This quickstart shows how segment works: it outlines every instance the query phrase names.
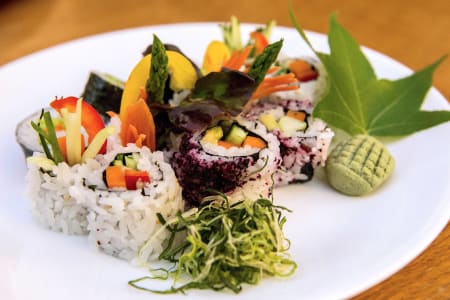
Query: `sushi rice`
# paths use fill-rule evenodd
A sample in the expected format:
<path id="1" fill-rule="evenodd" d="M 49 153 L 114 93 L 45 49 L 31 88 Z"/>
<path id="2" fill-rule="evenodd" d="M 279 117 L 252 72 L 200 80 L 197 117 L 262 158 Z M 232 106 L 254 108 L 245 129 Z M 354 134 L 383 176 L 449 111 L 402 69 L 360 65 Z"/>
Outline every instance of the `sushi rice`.
<path id="1" fill-rule="evenodd" d="M 31 211 L 40 223 L 52 230 L 56 231 L 60 231 L 66 234 L 75 234 L 80 235 L 88 233 L 87 226 L 87 218 L 88 210 L 86 206 L 75 197 L 73 193 L 77 194 L 77 189 L 84 189 L 78 171 L 79 165 L 75 165 L 71 167 L 65 163 L 61 163 L 53 167 L 51 171 L 45 172 L 37 165 L 33 163 L 28 163 L 28 171 L 26 175 L 26 194 L 30 202 Z M 34 156 L 39 157 L 46 157 L 41 153 L 35 153 Z"/>
<path id="2" fill-rule="evenodd" d="M 160 213 L 165 218 L 173 217 L 178 211 L 182 211 L 184 207 L 179 184 L 171 167 L 163 159 L 163 153 L 158 151 L 153 153 L 146 147 L 139 148 L 134 145 L 130 144 L 126 147 L 119 146 L 105 155 L 99 155 L 83 164 L 76 164 L 70 168 L 65 162 L 54 166 L 50 172 L 44 172 L 31 162 L 27 176 L 27 193 L 31 201 L 31 209 L 39 221 L 54 231 L 61 231 L 67 234 L 88 234 L 90 243 L 109 254 L 123 259 L 130 260 L 136 257 L 139 249 L 161 225 L 157 220 L 156 213 Z M 138 169 L 148 171 L 151 181 L 143 189 L 133 190 L 108 190 L 103 181 L 103 172 L 118 153 L 139 153 Z M 153 245 L 153 252 L 157 254 L 161 251 L 167 235 L 161 233 Z"/>

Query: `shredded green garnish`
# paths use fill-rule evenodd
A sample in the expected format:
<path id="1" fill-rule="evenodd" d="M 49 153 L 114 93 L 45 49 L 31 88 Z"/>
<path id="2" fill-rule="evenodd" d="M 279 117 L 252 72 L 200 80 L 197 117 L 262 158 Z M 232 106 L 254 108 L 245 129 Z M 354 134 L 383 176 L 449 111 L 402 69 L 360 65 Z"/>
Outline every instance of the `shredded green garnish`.
<path id="1" fill-rule="evenodd" d="M 153 37 L 151 66 L 150 69 L 150 75 L 148 80 L 146 84 L 146 90 L 148 94 L 149 101 L 158 103 L 163 104 L 164 100 L 164 94 L 165 86 L 169 76 L 168 65 L 168 58 L 164 44 L 161 41 L 155 34 Z"/>
<path id="2" fill-rule="evenodd" d="M 176 218 L 168 222 L 159 214 L 158 219 L 171 234 L 167 246 L 158 258 L 177 263 L 174 270 L 165 270 L 173 279 L 172 288 L 165 290 L 157 290 L 149 289 L 139 284 L 145 280 L 161 278 L 167 279 L 169 277 L 151 277 L 147 276 L 129 281 L 129 285 L 138 289 L 158 293 L 167 294 L 181 292 L 191 289 L 211 289 L 217 291 L 228 289 L 236 293 L 240 293 L 243 284 L 256 284 L 265 276 L 273 276 L 286 277 L 292 275 L 298 266 L 291 258 L 288 252 L 290 241 L 284 237 L 282 229 L 287 219 L 282 215 L 282 210 L 289 210 L 283 207 L 275 206 L 269 199 L 259 199 L 255 201 L 247 200 L 230 205 L 225 196 L 217 196 L 217 200 L 225 200 L 209 202 L 193 213 L 183 214 L 179 213 Z M 175 237 L 183 233 L 187 236 L 180 245 L 174 243 Z M 186 282 L 180 283 L 181 276 L 187 274 L 191 278 Z M 145 251 L 150 244 L 151 240 L 140 251 Z"/>
<path id="3" fill-rule="evenodd" d="M 53 122 L 49 111 L 42 111 L 41 115 L 39 119 L 38 123 L 31 122 L 31 126 L 38 132 L 40 141 L 47 158 L 53 161 L 57 164 L 64 161 L 64 158 L 60 149 L 59 146 Z M 42 129 L 38 124 L 42 123 L 42 119 L 46 129 Z"/>

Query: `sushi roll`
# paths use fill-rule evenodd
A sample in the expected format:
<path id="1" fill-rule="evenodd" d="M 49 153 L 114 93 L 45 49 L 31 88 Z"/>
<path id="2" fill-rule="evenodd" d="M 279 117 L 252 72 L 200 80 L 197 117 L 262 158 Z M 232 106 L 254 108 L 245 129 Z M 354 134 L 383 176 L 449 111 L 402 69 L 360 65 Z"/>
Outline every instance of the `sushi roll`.
<path id="1" fill-rule="evenodd" d="M 273 96 L 255 104 L 245 115 L 248 120 L 253 121 L 259 120 L 266 127 L 267 131 L 275 135 L 279 141 L 281 161 L 275 173 L 274 178 L 276 186 L 281 186 L 293 183 L 303 183 L 311 180 L 314 174 L 314 169 L 325 164 L 330 144 L 334 134 L 321 119 L 313 119 L 311 115 L 313 107 L 313 104 L 308 100 L 288 99 L 284 99 L 279 96 Z"/>
<path id="2" fill-rule="evenodd" d="M 316 58 L 308 56 L 294 58 L 293 57 L 285 57 L 276 62 L 280 69 L 275 75 L 279 75 L 285 73 L 294 73 L 297 80 L 298 89 L 290 91 L 285 91 L 280 93 L 284 99 L 290 98 L 299 99 L 304 99 L 310 101 L 314 106 L 324 96 L 327 90 L 327 75 L 324 67 Z"/>
<path id="3" fill-rule="evenodd" d="M 119 113 L 121 100 L 124 87 L 124 82 L 117 78 L 107 73 L 91 72 L 85 85 L 82 97 L 85 101 L 93 106 L 102 116 L 104 120 L 110 119 L 106 112 L 111 111 Z"/>
<path id="4" fill-rule="evenodd" d="M 62 117 L 57 116 L 55 111 L 50 111 L 43 109 L 41 113 L 35 114 L 26 119 L 19 124 L 16 131 L 18 142 L 29 152 L 34 151 L 30 154 L 26 152 L 28 169 L 26 176 L 26 193 L 29 199 L 32 213 L 43 225 L 55 231 L 59 231 L 68 234 L 87 234 L 87 224 L 86 217 L 89 211 L 75 196 L 77 188 L 83 184 L 78 172 L 80 164 L 67 162 L 77 154 L 81 161 L 81 153 L 85 150 L 83 145 L 88 138 L 79 131 L 73 135 L 74 138 L 67 136 L 65 130 L 59 130 L 65 126 Z M 68 105 L 74 104 L 76 99 L 67 98 L 67 100 L 56 100 Z M 104 140 L 99 140 L 98 149 L 102 146 Z M 81 100 L 78 106 L 79 111 L 83 104 Z M 76 124 L 81 130 L 81 121 Z M 69 140 L 69 147 L 65 142 Z M 100 122 L 102 122 L 100 116 L 98 115 Z M 95 119 L 90 120 L 93 124 Z"/>
<path id="5" fill-rule="evenodd" d="M 26 193 L 30 202 L 30 207 L 33 214 L 38 221 L 46 227 L 52 230 L 62 232 L 66 234 L 82 235 L 88 233 L 87 222 L 88 209 L 77 197 L 77 191 L 82 185 L 81 179 L 78 172 L 79 165 L 69 166 L 66 162 L 55 165 L 51 164 L 45 167 L 43 163 L 36 164 L 35 161 L 45 161 L 44 153 L 35 153 L 29 161 L 26 179 Z"/>
<path id="6" fill-rule="evenodd" d="M 55 125 L 56 117 L 49 111 L 43 111 L 37 118 L 30 121 L 31 126 L 40 142 L 41 152 L 36 152 L 27 158 L 28 168 L 26 190 L 31 202 L 31 208 L 38 220 L 50 229 L 68 234 L 86 234 L 94 245 L 108 254 L 129 260 L 137 256 L 138 250 L 160 226 L 158 214 L 165 219 L 169 219 L 184 208 L 180 187 L 171 166 L 164 161 L 163 153 L 158 151 L 152 152 L 143 138 L 147 136 L 137 127 L 136 143 L 132 142 L 132 136 L 126 136 L 125 142 L 121 138 L 120 131 L 121 127 L 120 120 L 116 114 L 108 126 L 104 125 L 101 116 L 91 105 L 79 98 L 68 97 L 55 100 L 49 104 L 56 111 L 60 111 L 63 124 L 59 130 Z M 166 237 L 163 233 L 150 249 L 156 253 L 161 252 Z M 137 117 L 145 118 L 140 114 L 143 110 L 138 108 Z M 132 124 L 129 117 L 127 124 Z M 146 103 L 138 102 L 145 107 Z M 145 115 L 150 115 L 148 110 Z"/>
<path id="7" fill-rule="evenodd" d="M 123 259 L 130 260 L 136 257 L 139 249 L 161 225 L 158 220 L 157 213 L 161 214 L 165 219 L 169 219 L 184 208 L 181 192 L 181 188 L 170 165 L 164 162 L 162 151 L 152 152 L 146 147 L 139 148 L 132 144 L 125 147 L 121 146 L 80 166 L 78 172 L 83 182 L 84 186 L 74 193 L 78 202 L 83 203 L 88 211 L 87 220 L 87 230 L 89 234 L 89 240 L 93 245 L 106 253 Z M 162 251 L 163 243 L 167 237 L 163 233 L 154 243 L 152 251 L 157 254 Z M 118 173 L 120 178 L 116 178 Z"/>
<path id="8" fill-rule="evenodd" d="M 38 111 L 33 113 L 22 120 L 16 127 L 15 134 L 17 142 L 21 148 L 26 158 L 27 157 L 32 156 L 34 152 L 43 152 L 42 147 L 40 143 L 39 138 L 34 129 L 32 128 L 31 123 L 33 121 L 39 120 L 42 111 Z M 60 123 L 60 119 L 53 115 L 53 118 L 55 125 L 59 125 L 56 123 Z"/>
<path id="9" fill-rule="evenodd" d="M 203 132 L 192 134 L 186 134 L 182 137 L 179 149 L 171 158 L 171 164 L 183 189 L 183 197 L 190 205 L 197 206 L 211 195 L 219 193 L 226 194 L 229 200 L 256 199 L 260 197 L 267 197 L 271 195 L 273 183 L 272 176 L 280 161 L 279 150 L 279 143 L 275 136 L 266 132 L 264 127 L 259 121 L 253 122 L 239 118 L 234 120 L 223 120 L 212 126 Z"/>

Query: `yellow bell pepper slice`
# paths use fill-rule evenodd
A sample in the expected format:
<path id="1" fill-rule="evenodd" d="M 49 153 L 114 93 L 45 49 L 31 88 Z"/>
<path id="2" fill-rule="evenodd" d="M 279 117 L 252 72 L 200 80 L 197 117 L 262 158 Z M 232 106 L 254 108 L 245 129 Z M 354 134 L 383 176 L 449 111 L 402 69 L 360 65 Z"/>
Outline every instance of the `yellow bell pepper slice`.
<path id="1" fill-rule="evenodd" d="M 231 54 L 229 48 L 223 42 L 219 41 L 211 41 L 208 46 L 205 53 L 203 62 L 202 71 L 206 74 L 210 72 L 219 72 L 224 63 L 230 59 Z"/>
<path id="2" fill-rule="evenodd" d="M 166 51 L 168 58 L 168 66 L 170 78 L 170 88 L 175 91 L 178 91 L 188 89 L 193 89 L 194 86 L 197 79 L 197 74 L 195 69 L 189 60 L 184 56 L 178 52 L 168 50 L 170 51 Z M 121 119 L 123 118 L 126 107 L 137 102 L 141 96 L 141 88 L 145 88 L 147 80 L 149 79 L 151 60 L 151 53 L 142 58 L 136 65 L 131 72 L 125 85 L 121 101 L 120 114 Z"/>

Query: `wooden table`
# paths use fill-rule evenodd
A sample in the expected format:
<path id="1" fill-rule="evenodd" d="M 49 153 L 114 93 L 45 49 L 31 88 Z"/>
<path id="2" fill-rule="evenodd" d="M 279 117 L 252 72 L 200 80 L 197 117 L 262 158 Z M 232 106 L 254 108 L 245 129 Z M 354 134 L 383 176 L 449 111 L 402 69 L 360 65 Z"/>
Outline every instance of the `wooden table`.
<path id="1" fill-rule="evenodd" d="M 187 1 L 175 0 L 113 0 L 101 1 L 79 0 L 0 0 L 0 66 L 22 56 L 50 46 L 76 38 L 108 31 L 138 26 L 178 22 L 203 21 L 228 21 L 232 13 L 245 22 L 263 23 L 275 18 L 280 25 L 290 26 L 287 10 L 287 0 L 280 1 L 270 0 L 210 0 L 206 1 L 196 0 Z M 432 62 L 442 55 L 450 52 L 450 5 L 448 0 L 382 0 L 372 1 L 350 0 L 316 0 L 294 2 L 296 14 L 304 28 L 326 34 L 329 14 L 339 11 L 339 19 L 352 33 L 360 43 L 390 56 L 415 70 L 419 69 Z M 447 226 L 429 248 L 411 263 L 390 278 L 355 297 L 354 299 L 450 299 L 450 226 Z M 446 98 L 450 100 L 450 59 L 447 59 L 436 72 L 434 84 Z"/>

